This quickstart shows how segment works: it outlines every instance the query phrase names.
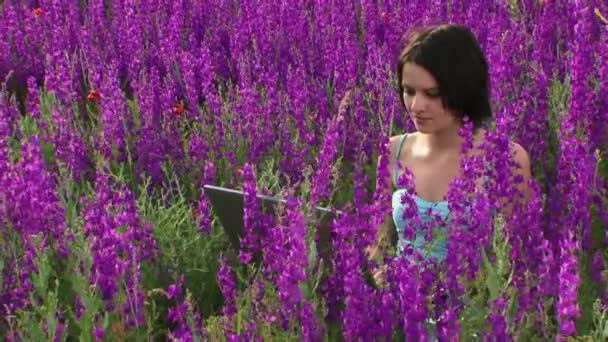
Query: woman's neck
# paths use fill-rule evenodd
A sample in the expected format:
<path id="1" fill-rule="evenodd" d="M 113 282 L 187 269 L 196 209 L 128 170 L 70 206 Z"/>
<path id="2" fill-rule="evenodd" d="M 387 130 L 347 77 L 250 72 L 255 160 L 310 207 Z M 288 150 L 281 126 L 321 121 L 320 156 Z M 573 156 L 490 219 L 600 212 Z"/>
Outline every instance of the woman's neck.
<path id="1" fill-rule="evenodd" d="M 423 144 L 427 146 L 428 150 L 435 153 L 436 152 L 440 153 L 445 152 L 460 151 L 461 145 L 463 141 L 463 137 L 460 136 L 460 129 L 463 127 L 460 125 L 454 125 L 442 130 L 434 133 L 428 134 L 420 133 L 421 141 L 422 139 Z"/>

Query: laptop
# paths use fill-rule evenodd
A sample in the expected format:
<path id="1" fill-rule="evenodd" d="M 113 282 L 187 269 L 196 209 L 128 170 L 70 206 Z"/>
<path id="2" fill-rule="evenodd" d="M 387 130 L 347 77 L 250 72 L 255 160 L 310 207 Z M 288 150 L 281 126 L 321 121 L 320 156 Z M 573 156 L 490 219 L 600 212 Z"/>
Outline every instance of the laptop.
<path id="1" fill-rule="evenodd" d="M 240 251 L 240 239 L 243 233 L 244 215 L 244 210 L 243 191 L 207 184 L 203 187 L 205 193 L 211 204 L 214 212 L 218 217 L 223 228 L 229 239 L 231 244 L 236 251 Z M 330 239 L 332 220 L 343 212 L 333 209 L 321 207 L 315 207 L 311 216 L 315 223 L 317 228 L 318 240 L 317 251 L 320 257 L 325 257 L 330 250 L 331 237 Z M 264 195 L 258 193 L 257 197 L 262 209 L 265 213 L 274 214 L 278 206 L 286 204 L 286 200 Z"/>

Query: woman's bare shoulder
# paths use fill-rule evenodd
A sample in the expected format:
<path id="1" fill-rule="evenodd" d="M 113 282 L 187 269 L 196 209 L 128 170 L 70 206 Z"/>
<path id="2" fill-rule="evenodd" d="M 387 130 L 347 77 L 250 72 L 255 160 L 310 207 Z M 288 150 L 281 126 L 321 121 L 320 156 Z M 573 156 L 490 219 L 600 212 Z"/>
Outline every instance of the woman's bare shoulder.
<path id="1" fill-rule="evenodd" d="M 390 160 L 395 163 L 395 158 L 402 138 L 404 138 L 403 144 L 401 148 L 402 152 L 406 146 L 411 139 L 417 133 L 402 133 L 404 134 L 395 135 L 390 138 L 390 152 L 391 156 Z"/>
<path id="2" fill-rule="evenodd" d="M 392 136 L 389 138 L 388 147 L 388 154 L 389 160 L 388 164 L 389 168 L 394 162 L 394 159 L 398 143 L 401 136 L 402 135 L 394 135 L 396 136 Z M 383 156 L 381 156 L 383 155 L 379 156 L 378 164 L 380 164 L 380 160 L 381 160 Z"/>
<path id="3" fill-rule="evenodd" d="M 403 136 L 403 134 L 398 134 L 400 135 L 395 135 L 390 137 L 389 139 L 388 146 L 389 149 L 388 162 L 386 165 L 389 170 L 391 170 L 394 168 L 396 161 L 396 155 L 399 144 Z M 378 166 L 381 166 L 380 165 L 382 157 L 381 155 L 378 160 Z"/>
<path id="4" fill-rule="evenodd" d="M 517 165 L 515 167 L 516 173 L 521 174 L 525 180 L 531 178 L 531 163 L 529 155 L 525 148 L 524 148 L 518 143 L 513 141 L 510 143 L 511 153 L 513 158 Z"/>
<path id="5" fill-rule="evenodd" d="M 399 160 L 403 156 L 404 152 L 410 148 L 411 141 L 415 134 L 416 133 L 406 133 L 402 134 L 396 135 L 390 137 L 389 146 L 390 144 L 389 153 L 390 153 L 388 166 L 391 170 L 395 168 L 397 160 L 397 153 L 399 152 Z M 402 139 L 405 139 L 402 144 L 401 143 Z M 400 143 L 402 148 L 399 150 L 400 146 L 399 147 Z"/>

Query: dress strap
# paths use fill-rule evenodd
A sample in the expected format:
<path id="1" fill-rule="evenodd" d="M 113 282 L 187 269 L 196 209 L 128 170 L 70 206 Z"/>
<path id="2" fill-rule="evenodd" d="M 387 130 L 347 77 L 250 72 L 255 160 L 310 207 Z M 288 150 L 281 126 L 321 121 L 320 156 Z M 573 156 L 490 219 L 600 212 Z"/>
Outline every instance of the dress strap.
<path id="1" fill-rule="evenodd" d="M 406 133 L 401 136 L 401 137 L 399 141 L 398 147 L 395 158 L 395 165 L 393 175 L 393 179 L 395 187 L 397 187 L 398 181 L 397 183 L 398 177 L 398 172 L 399 170 L 397 166 L 401 152 L 402 147 L 407 135 L 407 133 Z"/>

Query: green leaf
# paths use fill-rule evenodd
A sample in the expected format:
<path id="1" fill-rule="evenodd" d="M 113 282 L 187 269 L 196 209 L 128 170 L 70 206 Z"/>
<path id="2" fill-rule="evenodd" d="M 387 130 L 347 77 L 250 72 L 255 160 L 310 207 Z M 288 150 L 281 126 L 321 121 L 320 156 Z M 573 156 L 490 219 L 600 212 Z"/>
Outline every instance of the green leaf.
<path id="1" fill-rule="evenodd" d="M 308 262 L 308 266 L 309 270 L 313 269 L 315 264 L 316 264 L 318 258 L 318 254 L 316 245 L 316 241 L 314 241 L 314 237 L 309 245 Z"/>
<path id="2" fill-rule="evenodd" d="M 484 267 L 487 272 L 486 284 L 488 289 L 490 293 L 490 301 L 493 301 L 497 299 L 500 291 L 500 278 L 498 274 L 494 268 L 489 261 L 486 254 L 484 249 L 482 249 L 483 263 Z"/>
<path id="3" fill-rule="evenodd" d="M 36 121 L 31 116 L 27 115 L 20 120 L 20 128 L 23 133 L 25 137 L 31 137 L 35 135 L 38 131 L 38 129 Z"/>
<path id="4" fill-rule="evenodd" d="M 512 323 L 518 308 L 518 296 L 516 291 L 512 293 L 510 304 L 508 308 L 507 315 L 508 322 L 509 326 Z"/>

